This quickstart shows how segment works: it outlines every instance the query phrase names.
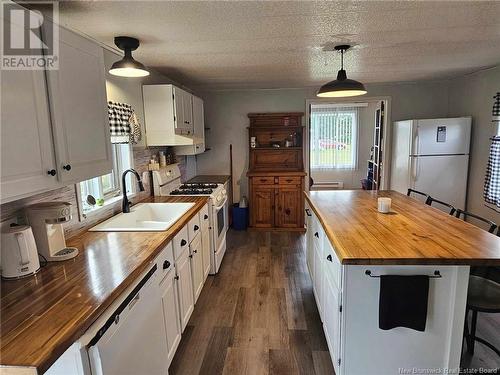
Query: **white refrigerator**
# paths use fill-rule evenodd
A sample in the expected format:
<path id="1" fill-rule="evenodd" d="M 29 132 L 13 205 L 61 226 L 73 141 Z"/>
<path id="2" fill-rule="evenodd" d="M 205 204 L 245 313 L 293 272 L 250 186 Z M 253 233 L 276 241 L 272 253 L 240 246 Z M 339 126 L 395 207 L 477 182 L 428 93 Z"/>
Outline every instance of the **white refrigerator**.
<path id="1" fill-rule="evenodd" d="M 394 123 L 391 172 L 391 189 L 406 194 L 408 188 L 415 189 L 452 205 L 456 208 L 465 209 L 469 158 L 469 152 L 471 129 L 471 117 L 462 117 L 460 118 L 449 118 L 399 121 Z"/>

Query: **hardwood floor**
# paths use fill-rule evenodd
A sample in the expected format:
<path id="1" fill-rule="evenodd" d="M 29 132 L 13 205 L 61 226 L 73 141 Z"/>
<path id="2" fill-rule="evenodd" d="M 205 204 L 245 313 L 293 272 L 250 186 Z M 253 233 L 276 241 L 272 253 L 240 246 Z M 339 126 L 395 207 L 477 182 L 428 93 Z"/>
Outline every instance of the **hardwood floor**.
<path id="1" fill-rule="evenodd" d="M 203 374 L 212 375 L 253 374 L 257 375 L 274 374 L 292 375 L 296 374 L 319 375 L 334 373 L 313 294 L 311 281 L 308 275 L 304 251 L 305 235 L 287 232 L 238 232 L 230 230 L 228 234 L 228 248 L 219 274 L 208 278 L 169 370 L 169 375 L 184 374 Z"/>

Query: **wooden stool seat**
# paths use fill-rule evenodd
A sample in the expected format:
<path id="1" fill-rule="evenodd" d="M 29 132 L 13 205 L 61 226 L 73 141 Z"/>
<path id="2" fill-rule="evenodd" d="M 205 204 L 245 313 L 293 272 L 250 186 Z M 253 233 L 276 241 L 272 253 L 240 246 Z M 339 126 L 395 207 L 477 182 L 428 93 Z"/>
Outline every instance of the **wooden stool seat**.
<path id="1" fill-rule="evenodd" d="M 469 280 L 467 303 L 468 308 L 484 312 L 500 312 L 500 284 L 482 277 L 473 275 L 470 275 Z"/>

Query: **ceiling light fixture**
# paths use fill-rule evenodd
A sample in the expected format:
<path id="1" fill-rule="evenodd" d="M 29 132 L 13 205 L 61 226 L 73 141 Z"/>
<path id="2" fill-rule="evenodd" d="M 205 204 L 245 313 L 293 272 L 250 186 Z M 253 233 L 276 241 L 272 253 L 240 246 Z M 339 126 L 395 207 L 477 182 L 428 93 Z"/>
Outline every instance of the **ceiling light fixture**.
<path id="1" fill-rule="evenodd" d="M 119 36 L 114 38 L 115 45 L 120 49 L 124 51 L 124 58 L 114 63 L 109 71 L 109 73 L 116 76 L 125 77 L 142 77 L 147 76 L 150 74 L 144 65 L 136 60 L 132 56 L 132 51 L 136 50 L 139 47 L 140 43 L 138 39 L 131 37 L 123 36 Z"/>
<path id="2" fill-rule="evenodd" d="M 348 45 L 338 45 L 333 48 L 337 51 L 340 51 L 341 55 L 341 70 L 338 71 L 337 78 L 336 80 L 329 82 L 322 86 L 317 93 L 317 97 L 347 97 L 363 95 L 367 93 L 367 92 L 364 86 L 361 82 L 347 78 L 346 71 L 344 70 L 343 61 L 344 52 L 348 50 L 352 46 Z"/>

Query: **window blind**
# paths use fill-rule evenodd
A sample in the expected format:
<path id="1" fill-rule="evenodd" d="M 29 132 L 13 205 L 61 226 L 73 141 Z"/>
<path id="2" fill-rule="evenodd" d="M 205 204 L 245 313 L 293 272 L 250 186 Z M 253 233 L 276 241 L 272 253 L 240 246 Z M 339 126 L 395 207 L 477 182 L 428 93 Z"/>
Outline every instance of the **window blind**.
<path id="1" fill-rule="evenodd" d="M 359 116 L 358 106 L 328 106 L 315 105 L 311 106 L 310 121 L 310 161 L 311 169 L 318 170 L 343 169 L 357 169 L 358 120 Z"/>

